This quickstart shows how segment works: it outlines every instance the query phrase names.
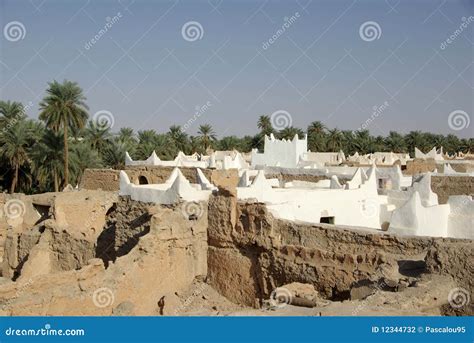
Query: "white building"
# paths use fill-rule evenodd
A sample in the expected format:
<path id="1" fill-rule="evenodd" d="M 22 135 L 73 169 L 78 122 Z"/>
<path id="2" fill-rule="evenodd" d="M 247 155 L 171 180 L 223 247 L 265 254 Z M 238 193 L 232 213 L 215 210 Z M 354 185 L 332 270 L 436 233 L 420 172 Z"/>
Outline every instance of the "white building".
<path id="1" fill-rule="evenodd" d="M 265 135 L 264 142 L 264 153 L 259 153 L 257 149 L 253 149 L 251 163 L 252 167 L 261 166 L 277 166 L 289 168 L 296 168 L 303 154 L 307 153 L 307 135 L 304 139 L 300 140 L 296 134 L 293 140 L 280 140 L 276 139 L 272 133 L 269 137 Z"/>

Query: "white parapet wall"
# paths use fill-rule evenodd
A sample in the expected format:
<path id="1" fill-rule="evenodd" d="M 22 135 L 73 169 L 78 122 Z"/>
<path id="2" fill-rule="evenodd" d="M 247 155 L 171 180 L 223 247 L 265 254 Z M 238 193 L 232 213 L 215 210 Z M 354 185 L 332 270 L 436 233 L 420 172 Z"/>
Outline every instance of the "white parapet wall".
<path id="1" fill-rule="evenodd" d="M 412 186 L 405 191 L 392 191 L 388 193 L 386 209 L 388 220 L 390 222 L 389 231 L 401 234 L 425 236 L 462 238 L 469 239 L 474 239 L 474 202 L 472 197 L 464 195 L 458 196 L 449 196 L 447 204 L 439 204 L 437 195 L 431 189 L 431 173 L 426 173 L 414 181 Z"/>
<path id="2" fill-rule="evenodd" d="M 138 185 L 131 183 L 125 171 L 120 171 L 120 189 L 119 194 L 123 196 L 130 196 L 132 200 L 146 202 L 161 204 L 174 204 L 180 201 L 198 201 L 207 200 L 216 187 L 208 181 L 200 169 L 197 169 L 199 184 L 191 184 L 184 176 L 178 168 L 175 168 L 166 182 L 161 184 L 154 184 Z"/>
<path id="3" fill-rule="evenodd" d="M 427 153 L 425 155 L 422 151 L 415 147 L 415 158 L 420 159 L 433 159 L 437 161 L 443 161 L 444 159 L 443 148 L 441 147 L 438 152 L 435 146 Z"/>
<path id="4" fill-rule="evenodd" d="M 377 229 L 381 229 L 380 216 L 380 210 L 385 198 L 377 194 L 375 170 L 371 169 L 367 173 L 365 180 L 363 182 L 363 175 L 360 170 L 355 173 L 352 184 L 351 189 L 343 188 L 335 178 L 331 180 L 329 189 L 321 189 L 317 187 L 303 188 L 294 187 L 290 188 L 274 188 L 270 182 L 265 178 L 263 170 L 259 172 L 250 186 L 237 188 L 237 195 L 240 200 L 264 202 L 271 213 L 277 218 L 315 223 L 325 222 L 334 224 L 367 227 Z"/>
<path id="5" fill-rule="evenodd" d="M 132 160 L 128 152 L 126 152 L 125 161 L 125 166 L 138 166 L 143 165 L 160 166 L 183 167 L 208 168 L 210 161 L 206 160 L 199 160 L 197 154 L 186 156 L 183 152 L 179 152 L 177 156 L 174 160 L 168 161 L 164 161 L 159 158 L 154 151 L 147 160 Z"/>

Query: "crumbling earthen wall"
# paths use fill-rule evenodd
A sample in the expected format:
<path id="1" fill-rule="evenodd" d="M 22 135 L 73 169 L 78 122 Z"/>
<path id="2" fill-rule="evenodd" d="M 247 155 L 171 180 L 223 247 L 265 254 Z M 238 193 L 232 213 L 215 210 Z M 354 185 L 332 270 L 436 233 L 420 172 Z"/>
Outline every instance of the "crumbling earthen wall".
<path id="1" fill-rule="evenodd" d="M 168 207 L 157 205 L 147 206 L 148 224 L 142 223 L 141 227 L 148 225 L 149 231 L 136 239 L 129 252 L 111 261 L 106 268 L 102 259 L 94 258 L 79 270 L 58 271 L 25 277 L 21 275 L 15 282 L 0 282 L 0 315 L 159 315 L 176 292 L 188 287 L 196 277 L 204 277 L 207 273 L 207 206 L 200 204 L 202 211 L 201 216 L 189 218 L 180 206 Z M 31 257 L 30 263 L 34 265 L 43 264 L 45 257 L 42 253 Z M 121 211 L 122 207 L 117 206 L 115 211 Z M 43 237 L 46 231 L 41 234 L 40 242 Z M 84 213 L 85 218 L 91 214 Z M 124 232 L 122 237 L 126 241 Z M 121 214 L 126 217 L 126 213 Z"/>
<path id="2" fill-rule="evenodd" d="M 415 175 L 428 172 L 433 172 L 437 167 L 436 163 L 434 159 L 415 159 L 407 161 L 406 169 L 402 172 L 406 175 Z"/>
<path id="3" fill-rule="evenodd" d="M 474 176 L 467 176 L 455 175 L 451 176 L 445 175 L 447 176 L 431 176 L 431 187 L 432 191 L 438 195 L 438 200 L 440 204 L 446 204 L 449 196 L 454 195 L 474 195 Z"/>
<path id="4" fill-rule="evenodd" d="M 263 204 L 251 204 L 237 203 L 235 197 L 222 194 L 211 198 L 209 206 L 209 251 L 208 255 L 209 277 L 212 286 L 231 301 L 257 307 L 277 287 L 293 282 L 313 284 L 320 293 L 327 298 L 337 300 L 348 299 L 352 285 L 364 280 L 373 280 L 379 278 L 397 287 L 399 282 L 410 284 L 409 277 L 422 273 L 425 269 L 425 256 L 435 244 L 443 249 L 449 245 L 457 246 L 468 255 L 474 252 L 472 241 L 423 237 L 402 237 L 371 231 L 344 228 L 321 224 L 311 225 L 274 219 L 267 211 Z M 473 270 L 473 262 L 468 258 L 458 265 L 452 265 L 448 258 L 456 251 L 447 251 L 445 257 L 437 260 L 432 259 L 433 254 L 428 255 L 431 270 L 451 275 L 460 286 L 473 290 L 471 282 L 464 269 Z"/>

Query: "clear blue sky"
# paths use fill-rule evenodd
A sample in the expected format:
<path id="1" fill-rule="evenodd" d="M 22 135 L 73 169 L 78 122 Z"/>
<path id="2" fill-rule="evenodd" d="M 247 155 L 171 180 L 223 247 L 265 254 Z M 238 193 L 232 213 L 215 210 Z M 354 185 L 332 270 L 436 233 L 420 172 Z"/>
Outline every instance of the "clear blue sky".
<path id="1" fill-rule="evenodd" d="M 283 110 L 291 114 L 293 125 L 304 128 L 312 121 L 320 120 L 330 127 L 357 129 L 372 115 L 374 106 L 389 105 L 367 126 L 373 135 L 386 135 L 391 130 L 406 132 L 415 129 L 465 137 L 474 137 L 474 45 L 474 22 L 470 22 L 465 29 L 441 50 L 441 44 L 460 27 L 464 20 L 474 15 L 474 0 L 309 1 L 305 0 L 271 1 L 114 1 L 0 0 L 0 98 L 34 104 L 27 114 L 37 118 L 39 100 L 43 97 L 48 81 L 67 79 L 77 81 L 86 93 L 91 115 L 100 110 L 110 111 L 114 117 L 114 132 L 125 125 L 138 130 L 152 128 L 164 133 L 173 124 L 183 125 L 194 115 L 196 107 L 210 102 L 211 106 L 189 127 L 188 133 L 194 134 L 200 124 L 211 123 L 219 136 L 235 134 L 255 134 L 257 116 Z M 460 131 L 450 130 L 447 116 L 456 109 L 469 114 L 470 126 Z M 190 42 L 182 37 L 182 26 L 189 21 L 199 22 L 203 29 L 201 39 Z M 366 21 L 375 21 L 380 27 L 378 39 L 368 41 L 361 38 L 359 29 Z M 14 20 L 24 25 L 24 39 L 8 41 L 4 28 Z M 89 50 L 84 46 L 119 12 L 121 17 Z M 266 49 L 262 46 L 297 12 L 299 17 Z"/>

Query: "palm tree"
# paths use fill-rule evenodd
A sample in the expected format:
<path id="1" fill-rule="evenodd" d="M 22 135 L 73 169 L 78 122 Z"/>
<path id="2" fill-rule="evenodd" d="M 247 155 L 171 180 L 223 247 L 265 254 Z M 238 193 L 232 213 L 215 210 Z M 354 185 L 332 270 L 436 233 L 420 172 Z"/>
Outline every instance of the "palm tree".
<path id="1" fill-rule="evenodd" d="M 9 163 L 13 170 L 13 176 L 10 187 L 10 193 L 14 193 L 19 180 L 19 172 L 22 167 L 30 163 L 29 152 L 29 147 L 31 143 L 30 127 L 26 121 L 22 120 L 17 122 L 6 130 L 4 130 L 0 136 L 0 140 L 1 146 L 0 150 L 1 154 Z"/>
<path id="2" fill-rule="evenodd" d="M 125 160 L 125 153 L 129 150 L 127 144 L 117 139 L 111 142 L 111 143 L 107 148 L 104 153 L 104 161 L 105 165 L 111 168 L 118 170 L 124 168 Z"/>
<path id="3" fill-rule="evenodd" d="M 287 139 L 292 140 L 296 134 L 297 135 L 301 138 L 304 136 L 304 131 L 299 128 L 298 128 L 291 126 L 292 127 L 287 127 L 279 131 L 278 136 L 279 139 Z"/>
<path id="4" fill-rule="evenodd" d="M 110 143 L 111 135 L 109 127 L 102 127 L 98 125 L 91 121 L 89 121 L 86 129 L 85 130 L 85 138 L 92 148 L 96 150 L 101 154 L 103 153 Z"/>
<path id="5" fill-rule="evenodd" d="M 87 168 L 98 168 L 102 167 L 102 160 L 97 150 L 92 149 L 88 143 L 84 142 L 75 142 L 71 147 L 71 165 L 72 177 L 75 183 L 78 184 L 82 176 L 83 171 Z"/>
<path id="6" fill-rule="evenodd" d="M 406 148 L 405 141 L 402 135 L 397 132 L 394 131 L 390 131 L 388 136 L 385 141 L 385 144 L 388 150 L 393 152 L 400 153 L 405 152 Z"/>
<path id="7" fill-rule="evenodd" d="M 314 121 L 308 126 L 307 130 L 308 138 L 308 145 L 310 150 L 313 151 L 323 151 L 324 147 L 326 131 L 327 129 L 325 125 L 320 121 Z"/>
<path id="8" fill-rule="evenodd" d="M 336 152 L 341 149 L 344 137 L 340 131 L 336 128 L 335 129 L 329 130 L 327 142 L 327 146 L 330 152 Z"/>
<path id="9" fill-rule="evenodd" d="M 170 142 L 175 149 L 173 151 L 177 153 L 176 149 L 185 153 L 188 152 L 188 135 L 184 132 L 182 130 L 181 126 L 177 125 L 174 125 L 169 128 L 169 130 L 167 134 Z"/>
<path id="10" fill-rule="evenodd" d="M 413 158 L 414 156 L 414 151 L 415 147 L 416 147 L 422 150 L 420 151 L 426 152 L 425 149 L 425 144 L 424 140 L 423 135 L 420 131 L 411 131 L 405 136 L 405 140 L 408 150 L 412 156 Z"/>
<path id="11" fill-rule="evenodd" d="M 49 189 L 51 177 L 52 174 L 54 191 L 59 192 L 59 180 L 64 174 L 64 164 L 62 152 L 63 152 L 63 133 L 50 130 L 45 130 L 41 139 L 32 152 L 33 168 L 36 178 L 40 185 L 44 189 Z"/>
<path id="12" fill-rule="evenodd" d="M 47 90 L 47 94 L 40 104 L 40 111 L 39 118 L 45 122 L 47 127 L 51 128 L 52 130 L 57 131 L 62 127 L 63 131 L 64 151 L 64 186 L 69 182 L 69 158 L 68 135 L 68 130 L 70 127 L 77 128 L 83 128 L 88 118 L 88 108 L 85 102 L 86 98 L 83 94 L 82 90 L 77 83 L 65 80 L 62 84 L 55 81 L 51 82 Z"/>
<path id="13" fill-rule="evenodd" d="M 353 142 L 355 148 L 359 153 L 364 154 L 374 152 L 375 148 L 374 139 L 370 134 L 371 133 L 367 130 L 364 130 L 360 131 L 356 131 L 355 135 Z"/>
<path id="14" fill-rule="evenodd" d="M 0 126 L 5 127 L 13 125 L 17 122 L 23 120 L 26 116 L 24 110 L 24 108 L 22 104 L 18 102 L 4 101 L 0 101 Z"/>
<path id="15" fill-rule="evenodd" d="M 257 125 L 257 126 L 260 130 L 260 132 L 264 135 L 268 135 L 274 132 L 274 129 L 273 129 L 270 117 L 267 115 L 261 115 L 258 120 Z"/>
<path id="16" fill-rule="evenodd" d="M 241 142 L 239 138 L 235 136 L 226 136 L 221 139 L 218 143 L 219 150 L 234 150 L 232 149 L 242 150 L 241 146 Z"/>
<path id="17" fill-rule="evenodd" d="M 208 147 L 210 146 L 212 142 L 216 140 L 216 135 L 211 125 L 207 124 L 203 124 L 205 125 L 200 125 L 199 128 L 198 133 L 200 134 L 200 138 L 203 145 L 204 151 L 207 151 Z"/>
<path id="18" fill-rule="evenodd" d="M 132 128 L 124 127 L 125 128 L 121 128 L 118 133 L 117 138 L 120 142 L 130 146 L 134 145 L 137 141 L 137 140 L 135 136 L 134 131 Z"/>

